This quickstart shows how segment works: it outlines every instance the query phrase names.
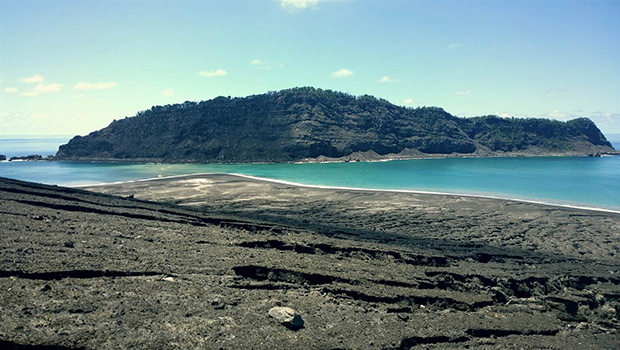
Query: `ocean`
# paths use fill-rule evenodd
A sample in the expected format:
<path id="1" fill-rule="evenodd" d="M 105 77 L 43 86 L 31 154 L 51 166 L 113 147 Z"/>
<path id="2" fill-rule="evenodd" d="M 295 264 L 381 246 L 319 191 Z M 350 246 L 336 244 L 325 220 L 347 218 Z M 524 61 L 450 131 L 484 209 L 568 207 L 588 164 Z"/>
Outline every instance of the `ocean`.
<path id="1" fill-rule="evenodd" d="M 55 162 L 0 162 L 0 176 L 41 183 L 71 186 L 100 183 L 108 183 L 195 173 L 235 173 L 311 185 L 379 189 L 424 191 L 475 195 L 535 201 L 547 203 L 616 210 L 620 210 L 620 156 L 595 158 L 583 157 L 521 157 L 487 158 L 425 159 L 380 162 L 277 164 L 126 164 Z M 41 138 L 31 137 L 0 138 L 0 153 L 8 156 L 34 154 L 54 154 L 60 144 L 66 143 L 70 139 L 67 135 Z M 620 145 L 613 143 L 617 150 Z"/>

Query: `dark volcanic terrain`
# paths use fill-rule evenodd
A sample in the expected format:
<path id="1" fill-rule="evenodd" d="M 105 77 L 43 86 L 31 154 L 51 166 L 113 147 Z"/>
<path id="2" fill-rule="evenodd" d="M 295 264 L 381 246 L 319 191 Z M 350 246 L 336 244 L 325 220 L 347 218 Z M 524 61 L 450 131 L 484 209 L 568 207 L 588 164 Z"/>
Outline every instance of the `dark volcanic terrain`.
<path id="1" fill-rule="evenodd" d="M 331 349 L 464 349 L 616 349 L 620 341 L 620 236 L 620 214 L 470 197 L 308 188 L 265 182 L 227 175 L 200 175 L 88 188 L 106 194 L 0 179 L 0 348 L 47 346 L 56 349 L 178 348 Z M 304 326 L 296 331 L 286 327 L 268 315 L 271 307 L 290 306 L 303 318 Z"/>

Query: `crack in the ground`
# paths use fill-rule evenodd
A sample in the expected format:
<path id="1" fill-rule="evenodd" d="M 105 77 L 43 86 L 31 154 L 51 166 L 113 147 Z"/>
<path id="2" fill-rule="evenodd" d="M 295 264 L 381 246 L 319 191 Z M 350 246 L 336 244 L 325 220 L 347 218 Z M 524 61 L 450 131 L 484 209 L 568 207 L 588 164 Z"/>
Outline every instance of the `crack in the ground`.
<path id="1" fill-rule="evenodd" d="M 203 218 L 184 215 L 180 215 L 171 211 L 171 215 L 179 216 L 187 220 L 175 219 L 158 216 L 134 213 L 121 212 L 106 210 L 89 206 L 89 207 L 74 205 L 48 203 L 26 200 L 21 200 L 15 200 L 16 202 L 29 205 L 64 211 L 89 213 L 124 217 L 128 218 L 162 222 L 167 222 L 183 224 L 188 224 L 194 226 L 204 226 L 211 225 L 248 231 L 252 233 L 262 231 L 266 231 L 274 233 L 283 233 L 284 230 L 274 225 L 269 225 L 225 219 Z M 164 213 L 163 211 L 149 210 L 160 214 Z"/>
<path id="2" fill-rule="evenodd" d="M 425 337 L 421 336 L 413 336 L 402 339 L 400 345 L 395 349 L 402 350 L 407 350 L 420 345 L 426 345 L 447 343 L 454 344 L 476 340 L 476 338 L 497 338 L 511 336 L 515 335 L 520 336 L 556 336 L 560 331 L 556 329 L 538 330 L 526 330 L 502 329 L 472 328 L 465 331 L 465 335 L 453 336 L 441 335 L 437 335 Z"/>
<path id="3" fill-rule="evenodd" d="M 459 285 L 473 284 L 488 288 L 497 287 L 508 296 L 514 296 L 518 298 L 528 298 L 534 296 L 542 296 L 558 292 L 568 288 L 581 291 L 592 285 L 600 283 L 611 283 L 615 285 L 620 284 L 620 279 L 614 278 L 595 277 L 587 276 L 574 276 L 566 275 L 554 277 L 539 277 L 531 276 L 526 278 L 520 279 L 496 277 L 486 277 L 481 275 L 473 274 L 464 275 L 445 271 L 425 271 L 426 276 L 431 277 L 438 281 L 438 287 L 444 289 L 448 288 L 460 290 Z"/>
<path id="4" fill-rule="evenodd" d="M 267 280 L 275 282 L 285 282 L 302 285 L 314 285 L 329 284 L 335 282 L 345 283 L 354 285 L 361 283 L 358 281 L 352 280 L 326 275 L 311 273 L 307 273 L 285 269 L 273 268 L 251 265 L 245 266 L 237 266 L 233 267 L 233 271 L 238 275 L 246 278 L 250 278 L 259 281 L 263 281 Z"/>
<path id="5" fill-rule="evenodd" d="M 430 307 L 441 310 L 449 309 L 453 309 L 461 311 L 473 311 L 488 306 L 493 305 L 494 301 L 491 300 L 475 302 L 471 304 L 461 301 L 446 297 L 432 296 L 403 295 L 385 296 L 374 295 L 352 290 L 344 289 L 338 289 L 325 287 L 322 291 L 338 296 L 342 296 L 349 297 L 355 300 L 359 300 L 372 303 L 395 304 L 399 305 L 416 306 L 422 305 L 426 307 Z"/>
<path id="6" fill-rule="evenodd" d="M 395 252 L 393 251 L 385 251 L 353 247 L 340 247 L 323 243 L 319 243 L 310 245 L 298 244 L 291 244 L 278 240 L 268 240 L 264 241 L 251 241 L 238 243 L 238 246 L 249 248 L 276 249 L 286 251 L 293 251 L 297 253 L 308 254 L 341 254 L 345 256 L 356 257 L 366 256 L 372 259 L 391 259 L 397 262 L 418 266 L 446 267 L 451 264 L 446 257 L 436 256 L 429 256 Z"/>
<path id="7" fill-rule="evenodd" d="M 5 270 L 0 270 L 0 278 L 14 277 L 26 279 L 39 280 L 59 280 L 65 278 L 76 278 L 81 279 L 107 277 L 132 277 L 143 276 L 141 277 L 159 275 L 172 276 L 172 275 L 160 272 L 146 271 L 141 272 L 139 271 L 125 271 L 103 270 L 71 270 L 63 271 L 41 272 L 8 271 Z"/>

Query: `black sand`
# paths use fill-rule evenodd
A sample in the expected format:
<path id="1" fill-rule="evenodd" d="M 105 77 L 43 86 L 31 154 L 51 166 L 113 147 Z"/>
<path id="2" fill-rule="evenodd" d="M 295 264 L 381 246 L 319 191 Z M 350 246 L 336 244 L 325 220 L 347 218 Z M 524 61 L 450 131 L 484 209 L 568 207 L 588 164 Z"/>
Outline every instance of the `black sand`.
<path id="1" fill-rule="evenodd" d="M 0 347 L 49 346 L 72 348 L 314 348 L 318 349 L 439 348 L 614 349 L 620 342 L 620 255 L 620 214 L 469 197 L 303 188 L 224 175 L 204 175 L 88 188 L 133 199 L 0 179 Z M 268 315 L 270 307 L 290 306 L 302 316 L 305 327 L 293 332 Z"/>

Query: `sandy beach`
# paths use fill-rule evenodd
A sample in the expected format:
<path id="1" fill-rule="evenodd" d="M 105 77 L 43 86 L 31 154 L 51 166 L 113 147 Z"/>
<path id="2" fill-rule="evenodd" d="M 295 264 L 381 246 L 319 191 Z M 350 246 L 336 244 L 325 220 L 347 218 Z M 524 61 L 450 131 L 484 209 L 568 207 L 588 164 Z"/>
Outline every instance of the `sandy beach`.
<path id="1" fill-rule="evenodd" d="M 57 349 L 144 348 L 199 348 L 386 349 L 435 348 L 614 349 L 620 341 L 620 214 L 616 213 L 468 196 L 305 187 L 232 175 L 204 174 L 72 189 L 0 179 L 0 245 L 2 252 L 0 271 L 0 346 L 8 348 L 49 345 Z M 268 314 L 271 309 L 280 306 L 292 307 L 303 320 L 303 327 L 290 329 Z"/>

